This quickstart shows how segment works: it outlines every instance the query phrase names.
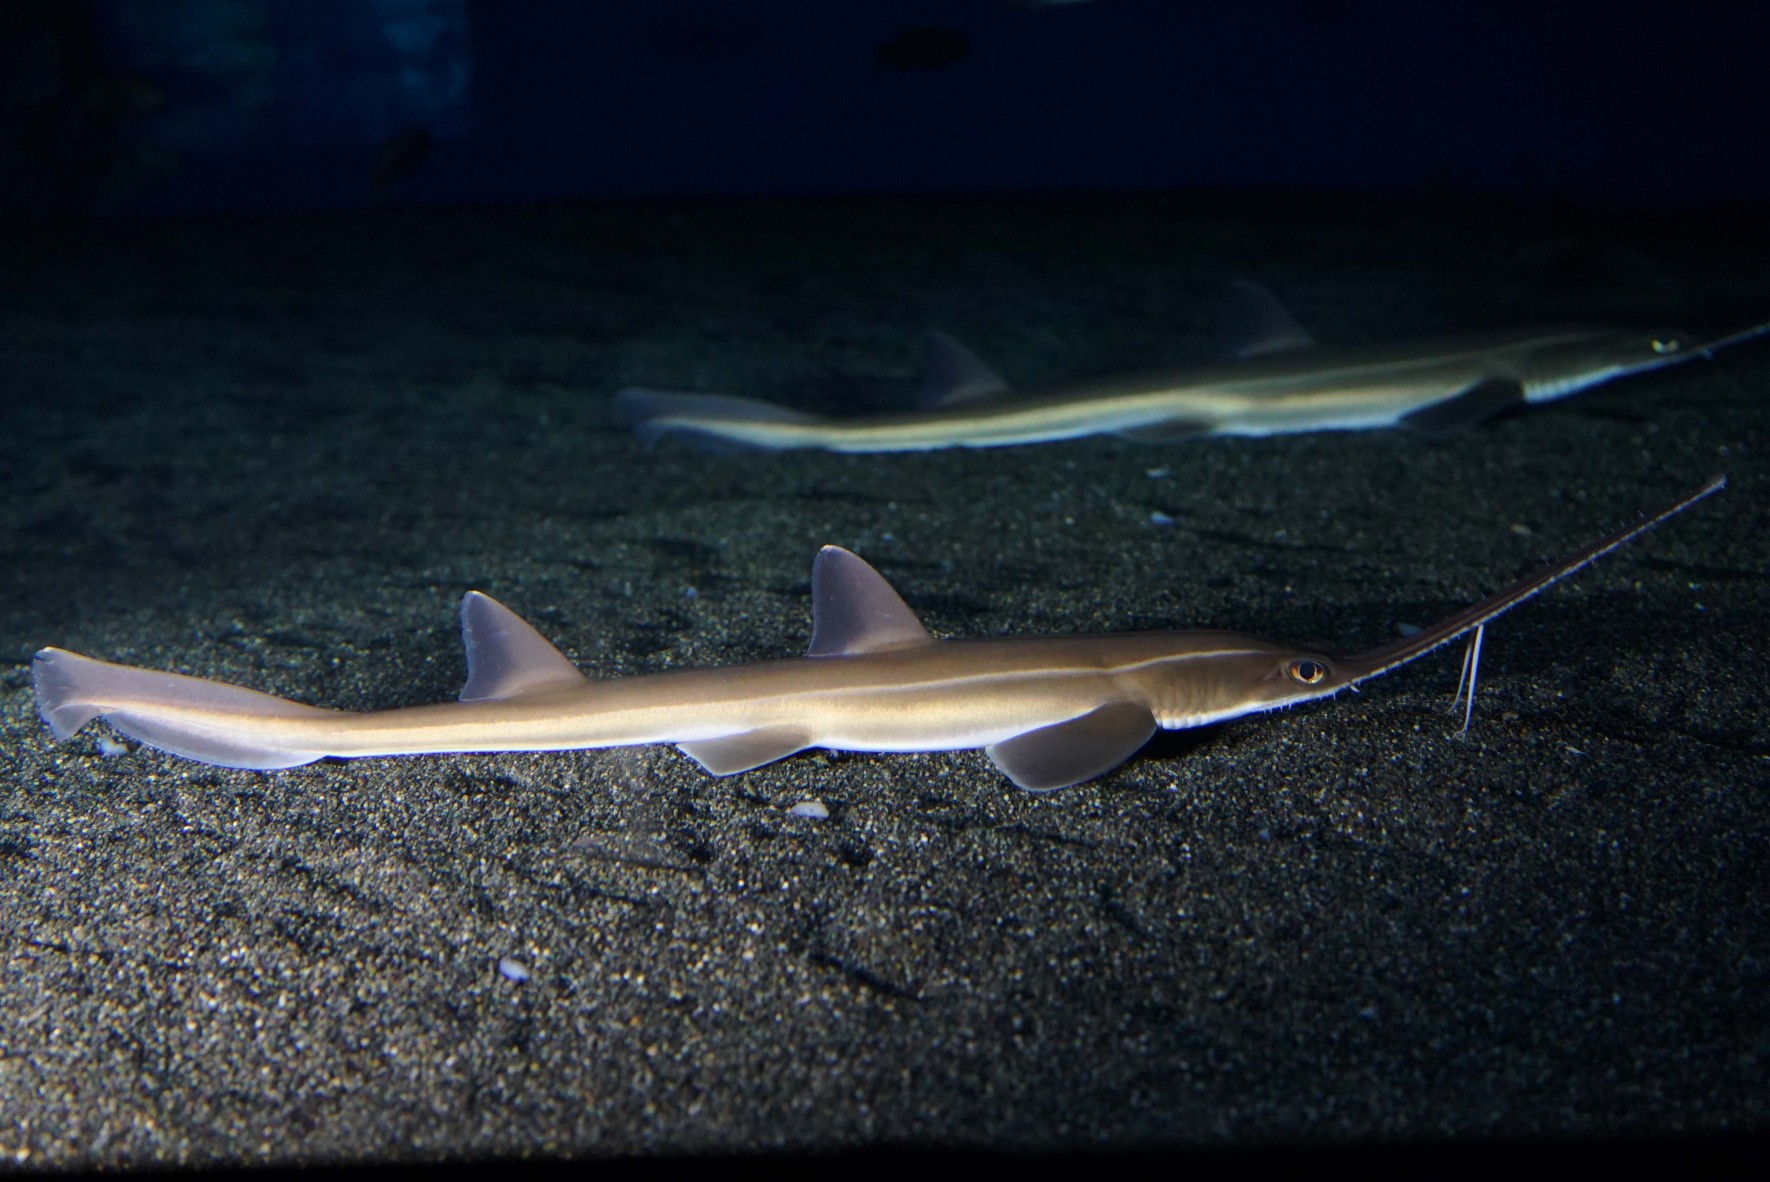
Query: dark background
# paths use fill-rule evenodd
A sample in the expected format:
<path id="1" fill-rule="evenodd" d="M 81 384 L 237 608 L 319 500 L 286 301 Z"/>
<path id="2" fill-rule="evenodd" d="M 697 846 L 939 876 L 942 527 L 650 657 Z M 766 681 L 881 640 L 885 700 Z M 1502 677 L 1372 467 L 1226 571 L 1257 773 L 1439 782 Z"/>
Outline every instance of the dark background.
<path id="1" fill-rule="evenodd" d="M 1 202 L 16 213 L 88 208 L 124 214 L 675 194 L 819 194 L 1295 187 L 1336 190 L 1514 195 L 1595 203 L 1755 203 L 1770 196 L 1770 114 L 1761 62 L 1770 17 L 1760 5 L 1450 0 L 1431 4 L 1368 4 L 1337 0 L 1264 0 L 1222 5 L 1152 0 L 906 0 L 842 4 L 660 0 L 629 4 L 478 3 L 473 0 L 250 0 L 15 2 L 0 7 L 0 75 L 4 89 Z"/>

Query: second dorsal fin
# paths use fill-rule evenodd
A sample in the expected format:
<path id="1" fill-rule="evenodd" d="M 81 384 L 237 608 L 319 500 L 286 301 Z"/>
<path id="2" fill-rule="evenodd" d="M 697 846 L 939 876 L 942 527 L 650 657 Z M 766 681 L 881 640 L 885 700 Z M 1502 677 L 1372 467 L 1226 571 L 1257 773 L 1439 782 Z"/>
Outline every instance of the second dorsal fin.
<path id="1" fill-rule="evenodd" d="M 933 643 L 932 637 L 888 582 L 866 562 L 846 549 L 832 545 L 821 548 L 812 571 L 813 638 L 807 655 L 817 657 L 873 653 Z"/>
<path id="2" fill-rule="evenodd" d="M 463 702 L 505 699 L 583 684 L 588 680 L 548 641 L 511 610 L 480 591 L 468 591 L 461 604 L 462 631 L 469 671 L 468 681 L 459 696 Z"/>

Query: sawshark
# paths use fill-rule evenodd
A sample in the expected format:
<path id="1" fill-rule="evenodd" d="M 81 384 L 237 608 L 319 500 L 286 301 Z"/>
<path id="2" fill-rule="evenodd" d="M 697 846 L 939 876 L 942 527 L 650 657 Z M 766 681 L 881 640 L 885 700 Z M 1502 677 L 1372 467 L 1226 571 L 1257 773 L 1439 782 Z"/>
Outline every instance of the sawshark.
<path id="1" fill-rule="evenodd" d="M 1131 757 L 1158 730 L 1201 726 L 1335 695 L 1484 627 L 1490 620 L 1724 487 L 1720 476 L 1671 505 L 1580 549 L 1563 560 L 1410 636 L 1347 657 L 1215 630 L 936 640 L 883 577 L 851 551 L 826 545 L 812 571 L 813 635 L 807 656 L 718 668 L 668 671 L 603 681 L 587 679 L 564 655 L 515 613 L 479 591 L 468 592 L 460 607 L 469 676 L 458 702 L 357 713 L 317 708 L 231 684 L 105 662 L 51 647 L 35 653 L 32 675 L 39 712 L 57 737 L 67 739 L 95 717 L 146 745 L 209 764 L 252 769 L 288 768 L 325 758 L 594 748 L 670 742 L 717 776 L 745 771 L 813 747 L 870 752 L 983 749 L 1015 785 L 1035 792 L 1065 787 L 1105 773 Z"/>
<path id="2" fill-rule="evenodd" d="M 1402 427 L 1435 435 L 1456 431 L 1513 408 L 1558 400 L 1615 379 L 1675 365 L 1770 333 L 1770 322 L 1704 342 L 1677 331 L 1644 332 L 1586 326 L 1522 329 L 1381 346 L 1324 347 L 1265 289 L 1245 280 L 1231 285 L 1219 319 L 1217 360 L 1208 364 L 1017 390 L 968 348 L 940 332 L 929 335 L 925 351 L 923 406 L 913 411 L 834 419 L 747 397 L 628 388 L 615 394 L 615 406 L 647 444 L 675 435 L 710 451 L 812 449 L 857 453 L 996 447 L 1109 435 L 1150 443 L 1208 436 L 1261 436 L 1301 432 Z"/>

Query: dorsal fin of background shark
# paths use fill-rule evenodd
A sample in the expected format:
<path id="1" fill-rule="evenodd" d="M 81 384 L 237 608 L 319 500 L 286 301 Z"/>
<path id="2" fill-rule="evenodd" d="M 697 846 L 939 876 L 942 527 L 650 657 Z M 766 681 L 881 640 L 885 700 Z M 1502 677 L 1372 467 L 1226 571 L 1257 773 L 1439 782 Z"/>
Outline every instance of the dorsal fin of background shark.
<path id="1" fill-rule="evenodd" d="M 628 388 L 614 402 L 648 444 L 673 433 L 710 450 L 819 448 L 850 453 L 1004 446 L 1108 434 L 1155 443 L 1209 435 L 1253 435 L 1401 427 L 1429 433 L 1453 432 L 1522 405 L 1552 401 L 1627 375 L 1662 368 L 1770 333 L 1770 322 L 1700 344 L 1677 332 L 1639 332 L 1599 328 L 1554 328 L 1490 333 L 1392 346 L 1322 348 L 1269 291 L 1245 279 L 1229 286 L 1216 333 L 1217 362 L 1180 369 L 1016 390 L 976 354 L 946 334 L 931 333 L 925 348 L 922 410 L 843 419 L 813 415 L 752 398 Z"/>
<path id="2" fill-rule="evenodd" d="M 1268 289 L 1247 279 L 1231 282 L 1221 303 L 1213 350 L 1220 361 L 1230 361 L 1312 347 L 1318 343 Z M 1012 395 L 1012 386 L 974 352 L 945 332 L 931 331 L 924 341 L 921 406 L 930 407 L 954 406 Z"/>
<path id="3" fill-rule="evenodd" d="M 1229 284 L 1220 303 L 1213 351 L 1219 361 L 1230 361 L 1317 347 L 1317 341 L 1267 288 L 1250 280 L 1236 279 Z"/>
<path id="4" fill-rule="evenodd" d="M 947 334 L 937 331 L 928 334 L 924 343 L 921 404 L 926 407 L 958 406 L 970 402 L 986 401 L 1012 394 L 1012 388 L 998 373 L 968 348 Z"/>

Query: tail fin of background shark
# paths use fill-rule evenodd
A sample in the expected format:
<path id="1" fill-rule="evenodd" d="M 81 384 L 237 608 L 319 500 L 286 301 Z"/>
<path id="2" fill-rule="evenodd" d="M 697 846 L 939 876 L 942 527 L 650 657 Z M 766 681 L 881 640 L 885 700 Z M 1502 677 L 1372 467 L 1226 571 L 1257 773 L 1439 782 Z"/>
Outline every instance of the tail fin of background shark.
<path id="1" fill-rule="evenodd" d="M 628 388 L 615 393 L 614 406 L 633 427 L 640 440 L 650 447 L 666 434 L 676 434 L 704 450 L 779 450 L 764 442 L 731 438 L 720 430 L 720 423 L 781 423 L 808 424 L 822 421 L 816 416 L 760 400 L 728 395 L 671 392 L 640 388 Z"/>
<path id="2" fill-rule="evenodd" d="M 108 663 L 55 648 L 46 648 L 36 653 L 31 667 L 39 712 L 58 738 L 68 738 L 95 717 L 102 716 L 116 730 L 147 745 L 185 757 L 226 767 L 272 769 L 299 766 L 324 757 L 324 752 L 292 751 L 274 744 L 256 742 L 241 729 L 214 726 L 216 712 L 261 717 L 322 718 L 334 713 L 233 685 L 181 675 Z M 180 707 L 208 714 L 209 724 L 179 718 Z"/>

